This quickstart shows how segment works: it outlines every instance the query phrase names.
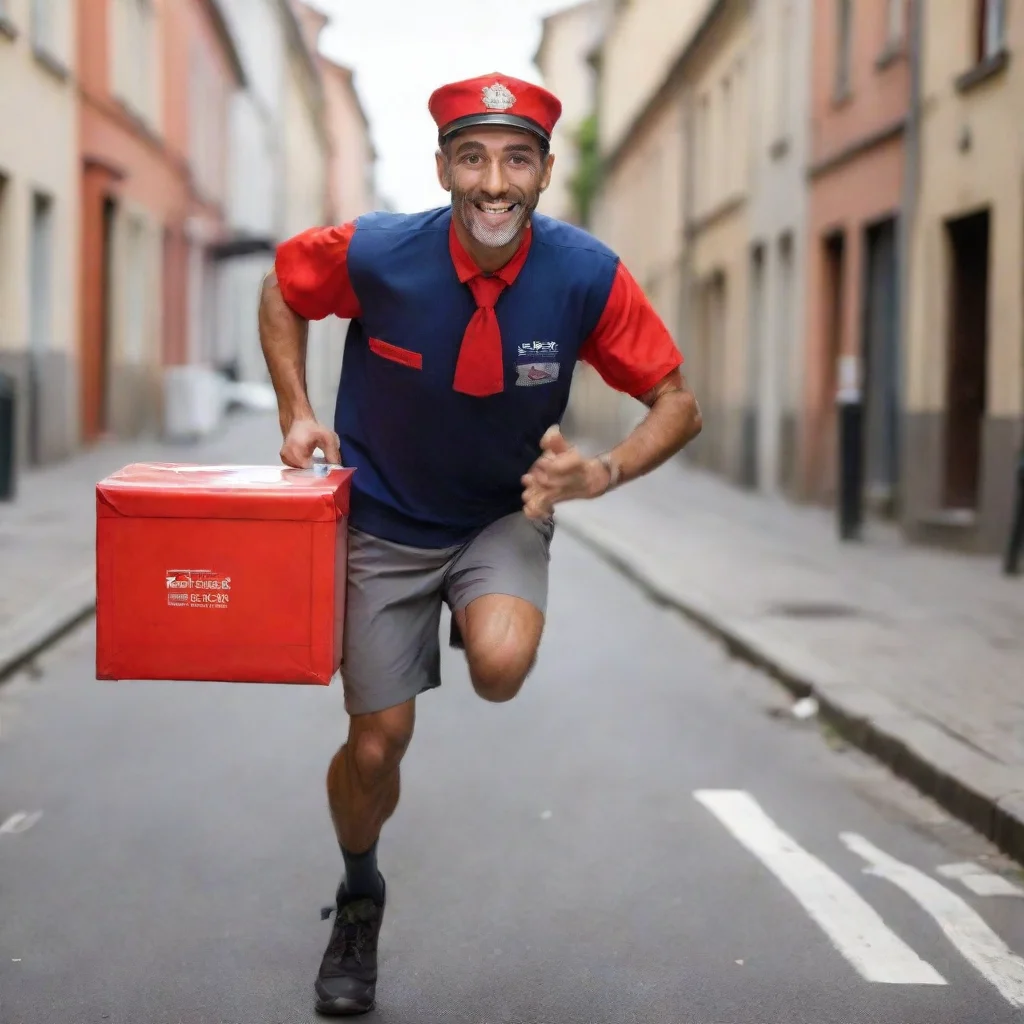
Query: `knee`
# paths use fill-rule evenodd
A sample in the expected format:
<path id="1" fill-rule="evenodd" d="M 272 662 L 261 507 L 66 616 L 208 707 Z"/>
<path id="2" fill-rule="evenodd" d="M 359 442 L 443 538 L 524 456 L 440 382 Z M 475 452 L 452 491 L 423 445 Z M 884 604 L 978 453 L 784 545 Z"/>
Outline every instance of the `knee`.
<path id="1" fill-rule="evenodd" d="M 381 782 L 397 770 L 411 739 L 413 724 L 411 718 L 401 715 L 385 715 L 372 717 L 377 719 L 354 728 L 348 744 L 352 768 L 364 786 L 370 787 Z"/>
<path id="2" fill-rule="evenodd" d="M 535 653 L 534 649 L 524 650 L 522 646 L 506 643 L 475 653 L 469 660 L 470 673 L 474 688 L 478 695 L 489 702 L 500 703 L 510 701 L 519 693 L 534 663 Z"/>

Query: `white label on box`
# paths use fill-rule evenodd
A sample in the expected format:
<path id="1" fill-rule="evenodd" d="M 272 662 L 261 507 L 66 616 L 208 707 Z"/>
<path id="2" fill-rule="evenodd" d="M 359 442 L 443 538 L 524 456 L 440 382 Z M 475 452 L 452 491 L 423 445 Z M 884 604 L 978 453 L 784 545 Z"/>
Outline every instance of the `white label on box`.
<path id="1" fill-rule="evenodd" d="M 229 605 L 232 577 L 209 569 L 170 569 L 165 572 L 165 579 L 169 606 L 174 607 L 206 609 L 225 609 Z"/>

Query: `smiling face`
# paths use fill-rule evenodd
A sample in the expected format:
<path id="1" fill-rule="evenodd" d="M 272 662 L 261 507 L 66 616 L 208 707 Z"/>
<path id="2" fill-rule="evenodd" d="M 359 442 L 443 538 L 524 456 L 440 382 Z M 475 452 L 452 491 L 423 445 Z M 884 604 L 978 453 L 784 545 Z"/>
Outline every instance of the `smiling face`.
<path id="1" fill-rule="evenodd" d="M 540 140 L 530 132 L 502 126 L 478 126 L 459 133 L 449 140 L 437 155 L 438 176 L 442 187 L 451 192 L 457 230 L 474 256 L 481 250 L 503 250 L 518 242 L 540 197 L 550 182 L 554 157 L 542 153 Z"/>

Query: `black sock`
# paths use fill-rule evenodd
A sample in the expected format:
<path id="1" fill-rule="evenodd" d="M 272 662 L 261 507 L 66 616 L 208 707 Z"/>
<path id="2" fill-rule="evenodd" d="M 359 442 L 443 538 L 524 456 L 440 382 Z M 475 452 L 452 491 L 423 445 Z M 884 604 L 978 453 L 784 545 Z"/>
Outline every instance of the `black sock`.
<path id="1" fill-rule="evenodd" d="M 342 852 L 345 866 L 345 885 L 349 896 L 368 897 L 379 903 L 383 898 L 383 883 L 378 869 L 376 856 L 377 842 L 376 842 L 364 853 L 354 854 L 342 848 Z"/>

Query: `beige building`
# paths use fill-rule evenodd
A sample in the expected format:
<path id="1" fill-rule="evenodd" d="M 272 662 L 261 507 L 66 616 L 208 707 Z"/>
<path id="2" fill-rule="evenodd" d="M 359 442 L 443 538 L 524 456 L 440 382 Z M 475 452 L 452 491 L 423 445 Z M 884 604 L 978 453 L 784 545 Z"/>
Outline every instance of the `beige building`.
<path id="1" fill-rule="evenodd" d="M 16 381 L 18 458 L 38 464 L 65 456 L 76 445 L 78 433 L 77 286 L 78 263 L 79 199 L 77 93 L 74 86 L 76 5 L 65 0 L 0 0 L 0 185 L 0 371 L 11 375 Z"/>
<path id="2" fill-rule="evenodd" d="M 799 462 L 798 427 L 802 405 L 806 248 L 808 209 L 807 167 L 809 162 L 812 8 L 805 0 L 756 0 L 752 10 L 750 134 L 751 147 L 750 226 L 750 298 L 747 388 L 750 408 L 747 457 L 748 482 L 763 492 L 795 494 Z"/>
<path id="3" fill-rule="evenodd" d="M 281 237 L 287 238 L 311 227 L 330 223 L 334 217 L 330 202 L 329 176 L 331 153 L 331 140 L 327 127 L 327 107 L 323 78 L 317 51 L 317 38 L 328 19 L 297 0 L 290 0 L 295 19 L 289 19 L 288 49 L 283 78 L 284 174 L 284 215 Z M 323 422 L 332 422 L 345 327 L 335 316 L 310 324 L 307 351 L 307 389 L 316 414 Z"/>
<path id="4" fill-rule="evenodd" d="M 604 37 L 612 11 L 613 0 L 586 0 L 543 19 L 541 41 L 534 59 L 546 85 L 562 102 L 562 115 L 552 134 L 551 150 L 556 162 L 552 183 L 542 199 L 540 211 L 550 216 L 574 223 L 583 222 L 571 186 L 579 168 L 578 140 L 580 131 L 595 112 L 597 75 L 592 56 Z"/>
<path id="5" fill-rule="evenodd" d="M 688 144 L 692 181 L 685 223 L 690 247 L 688 274 L 690 297 L 687 320 L 682 331 L 684 353 L 689 364 L 688 378 L 698 395 L 707 425 L 714 425 L 694 447 L 693 457 L 737 482 L 750 482 L 756 452 L 752 440 L 753 405 L 751 398 L 748 337 L 749 243 L 749 197 L 751 166 L 751 26 L 749 5 L 742 0 L 718 0 L 710 8 L 682 62 L 688 93 Z"/>
<path id="6" fill-rule="evenodd" d="M 615 5 L 594 59 L 600 71 L 596 97 L 602 184 L 594 203 L 591 230 L 619 255 L 678 341 L 687 318 L 685 271 L 685 200 L 689 171 L 686 165 L 685 128 L 686 88 L 680 60 L 708 6 L 708 0 L 672 3 L 661 0 L 636 0 L 632 3 Z M 602 443 L 612 443 L 644 416 L 645 410 L 630 398 L 613 393 L 588 366 L 579 368 L 567 426 Z M 686 344 L 680 344 L 688 361 Z"/>
<path id="7" fill-rule="evenodd" d="M 971 550 L 998 551 L 1005 546 L 1011 514 L 1015 464 L 1022 437 L 1024 370 L 1024 303 L 1022 297 L 1024 242 L 1024 0 L 949 0 L 922 4 L 919 148 L 909 294 L 909 350 L 906 362 L 904 439 L 905 523 L 911 535 Z"/>

